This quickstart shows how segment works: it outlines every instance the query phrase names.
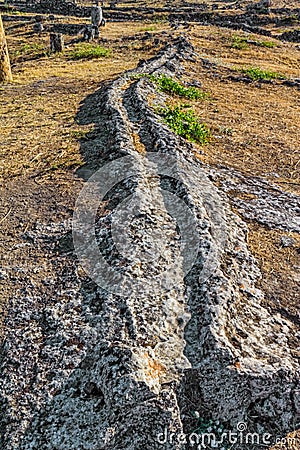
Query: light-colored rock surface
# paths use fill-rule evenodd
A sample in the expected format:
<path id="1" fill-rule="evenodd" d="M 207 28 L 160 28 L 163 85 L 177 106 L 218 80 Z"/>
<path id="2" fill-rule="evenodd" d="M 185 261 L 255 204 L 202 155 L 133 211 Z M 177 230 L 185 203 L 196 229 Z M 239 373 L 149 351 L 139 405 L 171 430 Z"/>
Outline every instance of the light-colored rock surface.
<path id="1" fill-rule="evenodd" d="M 257 195 L 258 200 L 235 202 L 242 215 L 288 230 L 299 231 L 299 198 L 276 190 L 260 180 L 250 180 L 226 170 L 214 171 L 194 160 L 191 144 L 173 134 L 148 105 L 147 98 L 154 94 L 154 85 L 146 78 L 134 80 L 132 75 L 156 72 L 172 73 L 180 71 L 180 59 L 196 57 L 187 41 L 179 40 L 154 58 L 102 88 L 96 95 L 97 103 L 93 111 L 82 108 L 81 121 L 92 113 L 98 131 L 93 142 L 89 142 L 83 150 L 98 155 L 99 167 L 125 156 L 130 156 L 136 175 L 111 190 L 95 224 L 99 232 L 99 245 L 113 268 L 124 270 L 133 287 L 129 295 L 105 291 L 87 278 L 72 255 L 57 252 L 57 243 L 71 238 L 71 224 L 45 224 L 27 234 L 31 244 L 49 253 L 49 277 L 42 292 L 34 284 L 18 292 L 11 302 L 5 323 L 1 365 L 1 448 L 5 450 L 158 449 L 157 437 L 165 431 L 182 433 L 184 419 L 179 408 L 184 408 L 185 394 L 194 389 L 201 393 L 201 405 L 212 417 L 234 425 L 242 421 L 269 430 L 275 427 L 279 434 L 292 430 L 299 414 L 299 365 L 296 341 L 300 335 L 294 324 L 262 307 L 263 293 L 255 287 L 260 274 L 246 243 L 247 225 L 232 211 L 225 192 L 233 185 Z M 192 270 L 185 277 L 186 257 L 182 250 L 175 219 L 169 214 L 172 205 L 168 199 L 168 191 L 189 207 L 192 219 L 180 230 L 183 238 L 191 226 L 195 228 L 197 252 Z M 135 208 L 130 218 L 126 258 L 118 253 L 111 238 L 114 210 L 128 196 L 133 194 L 138 212 L 134 219 Z M 169 289 L 155 284 L 169 269 L 173 281 Z M 144 152 L 137 152 L 132 134 L 138 134 Z M 165 443 L 163 449 L 185 448 L 185 444 Z M 149 248 L 150 256 L 143 261 L 142 250 Z M 83 253 L 89 250 L 89 243 L 83 242 Z M 221 179 L 220 189 L 213 182 Z M 156 102 L 163 102 L 163 95 Z"/>

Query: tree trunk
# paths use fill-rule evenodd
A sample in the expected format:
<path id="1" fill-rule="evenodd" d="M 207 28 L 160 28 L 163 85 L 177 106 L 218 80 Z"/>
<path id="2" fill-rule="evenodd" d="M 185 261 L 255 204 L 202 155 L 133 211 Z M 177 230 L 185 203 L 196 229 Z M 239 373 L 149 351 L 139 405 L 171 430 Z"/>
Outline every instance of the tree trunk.
<path id="1" fill-rule="evenodd" d="M 10 63 L 8 51 L 6 41 L 1 15 L 0 16 L 0 82 L 12 81 L 12 76 Z"/>

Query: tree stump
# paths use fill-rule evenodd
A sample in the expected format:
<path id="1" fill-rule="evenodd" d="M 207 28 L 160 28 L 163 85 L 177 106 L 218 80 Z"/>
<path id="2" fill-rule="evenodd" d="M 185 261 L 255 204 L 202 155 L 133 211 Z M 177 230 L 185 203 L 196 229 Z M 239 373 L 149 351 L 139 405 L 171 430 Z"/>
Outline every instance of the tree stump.
<path id="1" fill-rule="evenodd" d="M 94 39 L 95 35 L 95 31 L 94 27 L 90 25 L 86 25 L 84 29 L 83 30 L 83 40 L 85 41 L 89 41 L 93 39 Z"/>
<path id="2" fill-rule="evenodd" d="M 38 22 L 33 25 L 33 31 L 39 35 L 39 37 L 44 30 L 44 27 L 42 23 L 40 22 Z"/>
<path id="3" fill-rule="evenodd" d="M 50 51 L 54 53 L 57 52 L 62 52 L 64 49 L 64 43 L 63 38 L 61 33 L 50 33 Z"/>
<path id="4" fill-rule="evenodd" d="M 7 45 L 1 16 L 0 14 L 0 82 L 12 81 L 12 76 L 10 63 Z"/>
<path id="5" fill-rule="evenodd" d="M 103 19 L 102 7 L 101 9 L 101 7 L 97 5 L 98 6 L 93 6 L 91 9 L 91 22 L 93 26 L 95 26 L 99 27 Z"/>

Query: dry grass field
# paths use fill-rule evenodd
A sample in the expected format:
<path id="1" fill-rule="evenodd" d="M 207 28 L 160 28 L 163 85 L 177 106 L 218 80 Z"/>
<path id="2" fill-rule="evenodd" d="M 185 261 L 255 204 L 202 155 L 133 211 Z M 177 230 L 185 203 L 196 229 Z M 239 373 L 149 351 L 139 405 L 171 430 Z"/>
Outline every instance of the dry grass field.
<path id="1" fill-rule="evenodd" d="M 247 67 L 257 67 L 278 72 L 288 78 L 299 77 L 299 50 L 293 45 L 276 42 L 276 47 L 270 48 L 251 46 L 245 49 L 232 49 L 231 44 L 237 33 L 210 28 L 194 29 L 191 34 L 191 39 L 198 53 L 214 62 L 216 66 L 207 68 L 201 64 L 196 64 L 193 68 L 189 67 L 189 76 L 200 81 L 204 90 L 210 94 L 210 99 L 195 105 L 199 115 L 208 125 L 213 132 L 213 141 L 202 150 L 199 159 L 211 165 L 219 165 L 233 168 L 250 176 L 256 176 L 267 180 L 287 191 L 300 193 L 300 155 L 299 148 L 300 136 L 299 121 L 300 115 L 299 90 L 277 83 L 249 83 L 233 81 L 229 78 L 236 69 Z M 263 276 L 261 282 L 263 290 L 267 292 L 270 305 L 279 308 L 271 302 L 280 300 L 282 306 L 299 321 L 299 279 L 300 259 L 299 255 L 300 237 L 294 233 L 293 237 L 297 243 L 294 248 L 282 248 L 280 244 L 280 232 L 269 230 L 254 223 L 249 223 L 249 246 L 260 264 Z M 251 40 L 262 40 L 257 36 L 250 36 Z M 238 36 L 246 36 L 241 31 Z"/>
<path id="2" fill-rule="evenodd" d="M 177 6 L 181 7 L 192 3 L 196 7 L 200 4 L 204 4 L 202 0 L 185 1 L 177 0 L 173 1 L 167 0 L 139 0 L 135 1 L 129 0 L 121 0 L 117 2 L 118 7 L 152 7 Z M 224 7 L 224 4 L 234 5 L 235 7 L 239 7 L 244 8 L 247 4 L 254 3 L 249 0 L 242 0 L 236 1 L 234 0 L 226 2 L 213 0 L 207 0 L 205 3 L 209 6 L 212 4 L 219 4 L 220 8 Z M 300 4 L 299 0 L 293 0 L 292 2 L 289 0 L 272 0 L 272 7 L 276 8 L 287 7 L 293 7 L 297 8 Z M 92 2 L 88 0 L 81 0 L 77 3 L 82 4 L 91 4 Z M 104 1 L 103 4 L 104 6 L 108 6 L 111 2 Z"/>
<path id="3" fill-rule="evenodd" d="M 110 56 L 98 59 L 74 61 L 68 58 L 68 47 L 63 55 L 51 56 L 44 55 L 48 45 L 47 36 L 37 37 L 31 33 L 32 25 L 25 25 L 16 29 L 6 27 L 8 45 L 11 57 L 14 83 L 0 87 L 0 211 L 1 236 L 0 249 L 4 256 L 3 269 L 16 267 L 23 261 L 25 265 L 31 265 L 21 235 L 36 224 L 54 220 L 66 220 L 72 216 L 72 208 L 83 181 L 74 175 L 77 169 L 85 163 L 80 152 L 79 139 L 90 131 L 90 126 L 82 126 L 77 124 L 75 117 L 82 101 L 99 87 L 103 81 L 115 77 L 124 71 L 135 67 L 139 60 L 150 56 L 156 51 L 147 44 L 131 41 L 122 41 L 121 37 L 143 34 L 147 24 L 109 24 L 104 33 L 106 42 L 100 44 L 112 50 Z M 1 305 L 5 304 L 12 287 L 4 281 Z M 160 25 L 152 25 L 159 30 Z"/>

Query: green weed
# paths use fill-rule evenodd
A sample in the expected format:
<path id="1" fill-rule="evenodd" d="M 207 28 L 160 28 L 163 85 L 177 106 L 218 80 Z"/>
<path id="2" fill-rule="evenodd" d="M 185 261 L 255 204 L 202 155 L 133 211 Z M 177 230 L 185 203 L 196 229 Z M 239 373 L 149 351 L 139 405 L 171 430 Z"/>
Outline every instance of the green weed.
<path id="1" fill-rule="evenodd" d="M 241 36 L 234 35 L 232 39 L 231 48 L 240 49 L 244 49 L 248 48 L 247 38 L 239 37 Z"/>
<path id="2" fill-rule="evenodd" d="M 207 143 L 209 139 L 211 133 L 206 124 L 200 122 L 199 118 L 191 109 L 187 110 L 183 110 L 182 106 L 178 106 L 172 107 L 168 106 L 163 108 L 157 108 L 157 112 L 161 115 L 164 121 L 175 133 L 184 138 L 193 142 L 196 142 L 202 145 Z"/>
<path id="3" fill-rule="evenodd" d="M 277 47 L 277 43 L 272 41 L 257 41 L 257 44 L 262 47 L 271 48 Z"/>
<path id="4" fill-rule="evenodd" d="M 179 82 L 170 77 L 166 76 L 165 74 L 153 75 L 142 73 L 140 74 L 131 75 L 130 79 L 134 80 L 138 80 L 142 78 L 147 78 L 157 85 L 161 92 L 165 92 L 171 95 L 177 95 L 175 96 L 186 98 L 190 100 L 205 99 L 209 99 L 209 94 L 197 88 L 192 86 L 190 87 L 186 87 Z"/>
<path id="5" fill-rule="evenodd" d="M 73 60 L 88 59 L 92 59 L 111 56 L 110 55 L 112 50 L 104 48 L 98 45 L 95 46 L 95 45 L 87 43 L 81 43 L 68 53 L 68 58 Z"/>
<path id="6" fill-rule="evenodd" d="M 71 138 L 84 140 L 88 140 L 88 135 L 87 137 L 88 131 L 84 130 L 71 130 L 69 133 L 69 135 Z"/>
<path id="7" fill-rule="evenodd" d="M 148 78 L 155 83 L 156 83 L 160 91 L 165 92 L 172 95 L 176 95 L 180 97 L 186 98 L 190 100 L 204 99 L 208 97 L 208 94 L 195 87 L 186 87 L 172 78 L 162 74 L 158 75 L 149 75 Z"/>
<path id="8" fill-rule="evenodd" d="M 231 48 L 240 49 L 244 49 L 248 48 L 249 45 L 251 45 L 268 48 L 273 48 L 277 46 L 276 42 L 270 41 L 264 41 L 250 40 L 245 37 L 234 35 L 232 38 Z"/>
<path id="9" fill-rule="evenodd" d="M 16 50 L 10 53 L 11 58 L 24 57 L 32 57 L 32 58 L 40 56 L 48 56 L 49 52 L 43 44 L 35 43 L 24 43 Z"/>
<path id="10" fill-rule="evenodd" d="M 151 25 L 153 26 L 146 26 L 139 29 L 140 32 L 150 32 L 155 31 L 157 30 L 157 26 L 155 25 Z"/>
<path id="11" fill-rule="evenodd" d="M 253 80 L 257 81 L 258 80 L 265 80 L 280 79 L 285 78 L 285 77 L 277 72 L 268 70 L 263 70 L 259 68 L 251 67 L 247 68 L 240 69 L 241 72 L 246 74 L 247 75 Z"/>

